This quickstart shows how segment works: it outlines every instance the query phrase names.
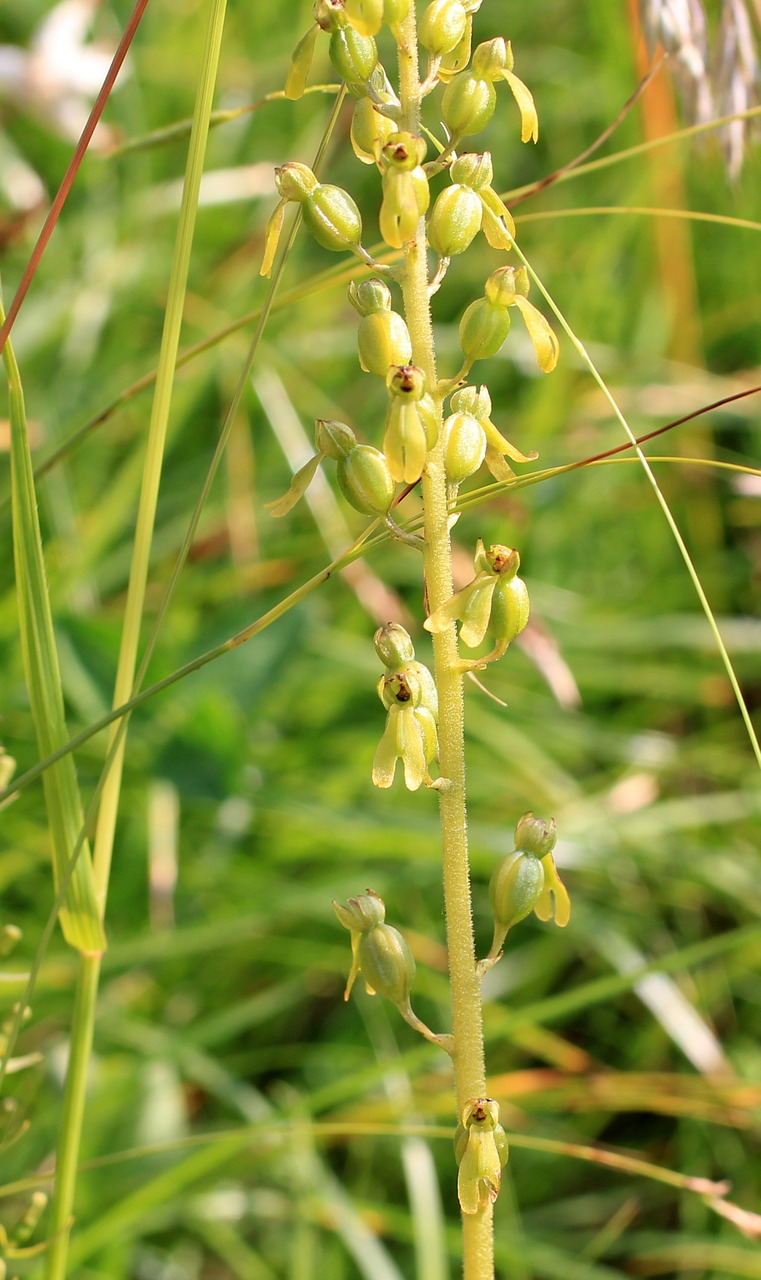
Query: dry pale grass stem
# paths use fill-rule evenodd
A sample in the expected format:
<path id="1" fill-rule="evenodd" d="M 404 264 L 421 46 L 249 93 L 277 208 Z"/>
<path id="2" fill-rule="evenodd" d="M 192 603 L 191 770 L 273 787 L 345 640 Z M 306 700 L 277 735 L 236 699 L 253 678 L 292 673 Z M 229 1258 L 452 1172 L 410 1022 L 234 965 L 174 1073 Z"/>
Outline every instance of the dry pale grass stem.
<path id="1" fill-rule="evenodd" d="M 659 41 L 672 60 L 673 70 L 689 117 L 696 124 L 708 123 L 714 118 L 746 112 L 758 103 L 761 80 L 757 50 L 757 37 L 745 0 L 722 0 L 718 25 L 712 40 L 703 0 L 640 0 L 640 11 L 644 32 L 652 49 Z M 749 133 L 749 121 L 738 118 L 723 127 L 720 135 L 725 164 L 731 180 L 737 179 L 741 171 Z"/>

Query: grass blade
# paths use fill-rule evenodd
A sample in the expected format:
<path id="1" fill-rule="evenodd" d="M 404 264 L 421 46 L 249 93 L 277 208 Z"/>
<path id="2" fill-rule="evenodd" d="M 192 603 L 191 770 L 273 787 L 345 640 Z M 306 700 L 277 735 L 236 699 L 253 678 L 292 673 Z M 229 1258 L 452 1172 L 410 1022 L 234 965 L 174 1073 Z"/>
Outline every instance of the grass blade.
<path id="1" fill-rule="evenodd" d="M 10 340 L 3 349 L 3 361 L 8 381 L 11 433 L 12 522 L 22 655 L 39 752 L 43 758 L 60 748 L 68 740 L 58 659 L 48 594 L 21 379 Z M 43 783 L 52 845 L 54 879 L 57 887 L 65 876 L 84 818 L 72 755 L 62 757 L 45 775 Z M 83 952 L 102 952 L 105 948 L 105 938 L 97 906 L 90 851 L 84 843 L 69 881 L 59 918 L 67 943 Z"/>

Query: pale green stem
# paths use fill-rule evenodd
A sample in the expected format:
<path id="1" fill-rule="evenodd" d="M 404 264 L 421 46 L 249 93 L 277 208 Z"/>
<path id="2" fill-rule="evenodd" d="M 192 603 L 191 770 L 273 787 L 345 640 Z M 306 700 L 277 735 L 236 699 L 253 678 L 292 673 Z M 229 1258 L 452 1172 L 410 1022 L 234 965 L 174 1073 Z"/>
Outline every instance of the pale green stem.
<path id="1" fill-rule="evenodd" d="M 196 99 L 182 199 L 149 432 L 114 696 L 114 707 L 124 702 L 132 693 L 159 487 L 198 200 L 227 0 L 212 0 Z M 70 1064 L 66 1081 L 56 1179 L 50 1231 L 54 1239 L 46 1260 L 46 1280 L 64 1280 L 76 1181 L 76 1172 L 84 1113 L 86 1077 L 93 1036 L 100 967 L 99 957 L 82 955 L 72 1022 Z M 112 765 L 104 787 L 96 830 L 93 858 L 96 887 L 101 918 L 105 910 L 121 782 L 126 734 L 115 742 L 118 727 L 114 725 L 108 746 L 114 749 Z"/>
<path id="2" fill-rule="evenodd" d="M 471 904 L 465 781 L 463 685 L 460 670 L 455 624 L 433 638 L 435 673 L 439 699 L 439 765 L 445 782 L 439 791 L 445 905 L 453 1028 L 457 1120 L 468 1101 L 486 1095 L 481 989 L 477 973 Z M 441 441 L 429 456 L 422 482 L 425 519 L 425 570 L 429 609 L 433 612 L 453 594 L 452 555 L 448 525 L 447 488 Z M 424 370 L 429 388 L 437 385 L 432 325 L 428 290 L 425 220 L 420 220 L 416 238 L 406 245 L 403 290 L 406 319 L 412 340 L 414 362 Z M 463 1215 L 463 1263 L 465 1280 L 494 1280 L 492 1209 L 490 1205 L 475 1215 Z M 403 129 L 419 135 L 421 91 L 417 51 L 416 20 L 412 5 L 399 48 L 400 93 Z"/>

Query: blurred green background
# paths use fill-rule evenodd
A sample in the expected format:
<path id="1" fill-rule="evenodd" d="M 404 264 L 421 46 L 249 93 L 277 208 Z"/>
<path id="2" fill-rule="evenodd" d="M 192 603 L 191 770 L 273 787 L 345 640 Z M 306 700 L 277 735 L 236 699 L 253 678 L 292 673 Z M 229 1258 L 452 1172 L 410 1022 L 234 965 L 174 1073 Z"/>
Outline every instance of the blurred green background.
<path id="1" fill-rule="evenodd" d="M 410 942 L 419 965 L 416 1008 L 437 1029 L 449 1025 L 435 795 L 372 789 L 370 765 L 383 725 L 372 633 L 380 621 L 408 618 L 422 661 L 428 660 L 419 556 L 387 543 L 346 579 L 333 579 L 254 640 L 140 707 L 131 725 L 107 922 L 108 936 L 83 1156 L 79 1194 L 72 1276 L 181 1280 L 455 1276 L 457 1224 L 449 1071 L 441 1056 L 364 992 L 342 1002 L 350 945 L 329 904 L 372 886 Z M 518 546 L 534 609 L 532 628 L 501 663 L 466 691 L 476 925 L 482 954 L 491 940 L 487 881 L 525 809 L 558 820 L 558 862 L 575 904 L 569 928 L 523 922 L 486 987 L 489 1085 L 517 1139 L 496 1214 L 499 1275 L 584 1280 L 610 1276 L 761 1277 L 754 1239 L 691 1191 L 519 1141 L 609 1144 L 686 1175 L 732 1182 L 731 1201 L 749 1211 L 758 1203 L 759 1019 L 758 771 L 735 701 L 693 588 L 644 472 L 625 456 L 470 508 L 455 529 L 463 581 L 477 536 Z M 207 6 L 153 0 L 129 56 L 129 74 L 108 104 L 100 147 L 87 158 L 13 333 L 39 460 L 103 416 L 40 482 L 41 515 L 71 733 L 86 728 L 110 708 L 151 389 L 118 400 L 156 365 L 187 136 L 138 144 L 190 116 Z M 756 229 L 647 216 L 625 210 L 669 206 L 753 221 L 759 218 L 759 158 L 751 141 L 740 180 L 731 185 L 713 138 L 677 142 L 568 179 L 515 206 L 520 244 L 640 434 L 759 381 L 761 273 Z M 347 546 L 364 522 L 326 487 L 280 522 L 264 511 L 308 454 L 314 417 L 338 417 L 379 445 L 386 392 L 357 366 L 347 263 L 299 235 L 219 474 L 150 666 L 156 681 L 267 611 Z M 148 605 L 157 610 L 243 362 L 266 286 L 258 276 L 275 163 L 313 158 L 333 100 L 324 94 L 266 102 L 211 131 L 183 339 L 188 346 L 236 325 L 177 374 Z M 540 110 L 540 144 L 521 147 L 516 109 L 506 90 L 491 125 L 472 145 L 491 149 L 500 192 L 538 181 L 586 149 L 615 118 L 644 72 L 633 7 L 622 0 L 540 0 L 530 7 L 484 0 L 475 37 L 507 36 Z M 649 446 L 658 479 L 686 538 L 753 711 L 759 706 L 760 480 L 709 463 L 758 464 L 758 406 L 753 396 L 671 432 Z M 19 89 L 0 57 L 0 249 L 7 305 L 72 149 L 65 122 L 87 109 L 88 45 L 65 60 L 70 89 Z M 518 321 L 501 353 L 473 373 L 490 386 L 496 425 L 546 467 L 584 459 L 624 442 L 621 429 L 567 337 L 556 373 L 540 375 Z M 58 935 L 45 956 L 18 1053 L 41 1057 L 7 1082 L 28 1130 L 2 1153 L 2 1184 L 48 1172 L 57 1132 L 75 964 Z M 217 106 L 242 109 L 282 86 L 292 46 L 311 21 L 311 6 L 230 2 Z M 29 968 L 53 898 L 42 790 L 34 783 L 4 812 L 0 867 L 4 920 L 24 930 L 6 972 Z M 19 652 L 6 467 L 1 482 L 0 737 L 22 772 L 37 760 Z M 453 266 L 433 305 L 442 375 L 458 368 L 457 319 L 501 259 L 480 240 Z M 597 155 L 607 157 L 684 123 L 665 71 Z M 353 158 L 346 105 L 323 172 L 359 200 L 370 246 L 377 238 L 378 174 Z M 49 6 L 37 0 L 7 0 L 0 13 L 0 43 L 29 51 Z M 130 11 L 121 0 L 94 13 L 94 37 L 112 49 Z M 105 748 L 102 734 L 76 754 L 85 800 L 96 784 Z M 0 1202 L 0 1218 L 10 1227 L 27 1201 L 21 1192 Z M 334 81 L 323 41 L 310 80 Z M 425 1125 L 445 1126 L 427 1146 L 411 1135 Z M 39 1259 L 8 1263 L 20 1276 L 38 1274 Z"/>

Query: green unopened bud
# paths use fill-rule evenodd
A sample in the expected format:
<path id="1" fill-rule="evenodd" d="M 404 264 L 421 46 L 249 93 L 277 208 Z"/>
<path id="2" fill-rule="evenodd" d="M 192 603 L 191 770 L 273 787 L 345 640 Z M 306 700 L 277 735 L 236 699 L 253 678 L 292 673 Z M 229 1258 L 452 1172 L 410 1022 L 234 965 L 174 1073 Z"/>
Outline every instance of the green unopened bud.
<path id="1" fill-rule="evenodd" d="M 451 396 L 450 407 L 456 412 L 469 413 L 481 421 L 490 417 L 492 409 L 492 404 L 488 389 L 484 384 L 479 387 L 469 386 L 462 388 Z"/>
<path id="2" fill-rule="evenodd" d="M 496 80 L 502 78 L 505 70 L 512 70 L 513 60 L 511 49 L 503 37 L 497 37 L 489 41 L 479 44 L 473 54 L 472 71 L 474 76 L 485 79 Z"/>
<path id="3" fill-rule="evenodd" d="M 494 305 L 507 308 L 515 304 L 516 297 L 520 295 L 527 296 L 530 285 L 527 269 L 523 267 L 506 266 L 498 269 L 487 279 L 485 287 L 485 295 Z"/>
<path id="4" fill-rule="evenodd" d="M 385 282 L 377 278 L 372 278 L 357 284 L 353 280 L 349 286 L 348 296 L 351 303 L 362 317 L 368 316 L 374 313 L 387 311 L 391 311 L 392 299 L 391 291 Z"/>
<path id="5" fill-rule="evenodd" d="M 444 422 L 444 455 L 446 474 L 449 481 L 457 485 L 477 471 L 484 459 L 486 448 L 486 438 L 483 428 L 473 415 L 461 412 L 453 414 Z"/>
<path id="6" fill-rule="evenodd" d="M 313 7 L 313 14 L 316 22 L 321 30 L 330 33 L 338 27 L 345 25 L 344 0 L 315 0 Z"/>
<path id="7" fill-rule="evenodd" d="M 556 824 L 554 819 L 546 820 L 533 817 L 533 812 L 529 811 L 520 818 L 516 826 L 514 838 L 516 850 L 532 854 L 538 858 L 544 858 L 554 850 L 557 840 Z"/>
<path id="8" fill-rule="evenodd" d="M 371 98 L 362 96 L 356 103 L 352 119 L 350 138 L 355 155 L 363 164 L 378 164 L 383 147 L 397 128 L 396 123 L 377 110 Z"/>
<path id="9" fill-rule="evenodd" d="M 296 162 L 288 162 L 275 169 L 275 184 L 280 195 L 287 200 L 303 203 L 318 186 L 318 180 L 312 171 L 306 165 Z"/>
<path id="10" fill-rule="evenodd" d="M 332 64 L 351 92 L 361 92 L 369 79 L 377 61 L 377 50 L 375 42 L 371 36 L 361 35 L 353 26 L 346 24 L 334 30 L 330 39 L 329 54 Z"/>
<path id="11" fill-rule="evenodd" d="M 366 893 L 349 899 L 346 907 L 334 901 L 333 906 L 339 921 L 348 929 L 353 932 L 361 933 L 371 930 L 384 922 L 386 909 L 383 900 L 377 893 L 368 889 Z"/>
<path id="12" fill-rule="evenodd" d="M 461 183 L 468 186 L 477 191 L 492 184 L 493 180 L 493 166 L 491 153 L 487 151 L 483 153 L 466 153 L 456 158 L 452 163 L 450 170 L 451 181 L 456 184 Z"/>
<path id="13" fill-rule="evenodd" d="M 377 630 L 374 636 L 374 645 L 380 661 L 388 668 L 397 668 L 414 659 L 415 653 L 413 643 L 409 634 L 401 624 L 395 623 L 388 623 Z"/>
<path id="14" fill-rule="evenodd" d="M 459 338 L 468 366 L 478 359 L 486 359 L 494 355 L 502 347 L 510 328 L 510 317 L 506 308 L 493 305 L 485 296 L 470 304 L 462 316 L 459 327 Z"/>
<path id="15" fill-rule="evenodd" d="M 483 205 L 478 195 L 468 185 L 456 184 L 442 190 L 434 205 L 428 227 L 428 238 L 430 246 L 439 256 L 449 258 L 464 252 L 470 245 L 481 226 L 483 215 Z"/>
<path id="16" fill-rule="evenodd" d="M 458 1196 L 463 1213 L 474 1215 L 497 1199 L 501 1184 L 502 1169 L 507 1161 L 509 1152 L 507 1138 L 503 1127 L 499 1122 L 499 1107 L 495 1100 L 487 1098 L 477 1098 L 468 1103 L 464 1109 L 455 1134 L 455 1156 L 458 1166 Z"/>
<path id="17" fill-rule="evenodd" d="M 315 425 L 315 442 L 318 452 L 336 461 L 340 460 L 348 455 L 357 445 L 357 438 L 352 429 L 340 421 L 317 419 Z"/>
<path id="18" fill-rule="evenodd" d="M 442 99 L 442 116 L 452 136 L 458 138 L 476 134 L 484 128 L 494 113 L 496 105 L 496 91 L 490 79 L 476 77 L 469 72 L 461 72 L 447 86 Z"/>
<path id="19" fill-rule="evenodd" d="M 357 510 L 367 515 L 382 515 L 388 512 L 394 497 L 395 485 L 385 457 L 379 450 L 367 445 L 359 445 L 338 461 L 337 476 L 339 485 L 348 502 Z"/>
<path id="20" fill-rule="evenodd" d="M 468 14 L 461 0 L 432 0 L 421 17 L 419 28 L 419 39 L 422 46 L 434 57 L 440 57 L 456 47 L 465 33 Z"/>

